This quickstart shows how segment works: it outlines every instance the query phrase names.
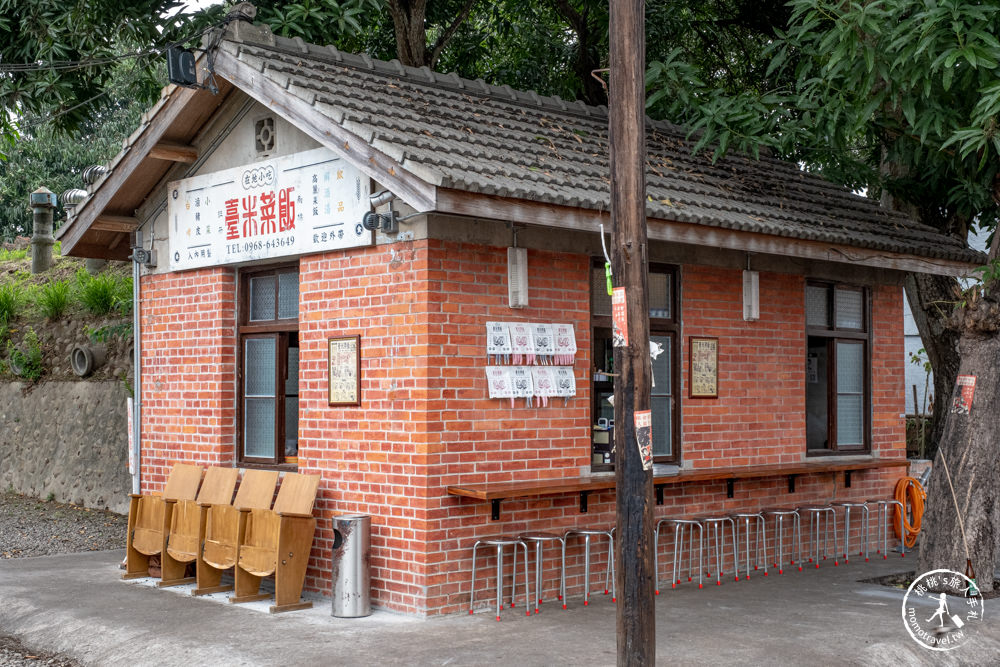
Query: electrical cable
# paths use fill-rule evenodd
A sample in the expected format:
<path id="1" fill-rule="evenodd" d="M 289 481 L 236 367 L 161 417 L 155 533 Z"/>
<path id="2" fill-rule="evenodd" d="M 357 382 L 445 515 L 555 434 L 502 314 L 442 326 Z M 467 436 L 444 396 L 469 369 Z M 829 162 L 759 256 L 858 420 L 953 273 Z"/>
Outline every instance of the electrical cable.
<path id="1" fill-rule="evenodd" d="M 900 507 L 894 505 L 895 516 L 893 522 L 893 528 L 896 537 L 902 540 L 905 547 L 910 548 L 915 546 L 917 537 L 921 529 L 926 493 L 918 480 L 912 477 L 905 477 L 898 480 L 895 489 L 894 498 L 901 503 L 904 508 L 909 504 L 912 521 L 907 517 L 906 512 L 901 512 Z"/>

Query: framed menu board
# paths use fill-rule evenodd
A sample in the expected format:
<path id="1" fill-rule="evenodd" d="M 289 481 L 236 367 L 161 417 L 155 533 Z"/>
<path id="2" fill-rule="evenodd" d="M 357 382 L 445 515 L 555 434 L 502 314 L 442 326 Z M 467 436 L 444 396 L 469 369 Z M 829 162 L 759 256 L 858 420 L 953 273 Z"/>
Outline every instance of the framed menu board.
<path id="1" fill-rule="evenodd" d="M 689 337 L 689 397 L 694 398 L 718 398 L 718 339 L 714 337 Z"/>
<path id="2" fill-rule="evenodd" d="M 329 405 L 354 406 L 360 405 L 360 335 L 354 335 L 329 338 L 328 380 L 329 384 Z"/>

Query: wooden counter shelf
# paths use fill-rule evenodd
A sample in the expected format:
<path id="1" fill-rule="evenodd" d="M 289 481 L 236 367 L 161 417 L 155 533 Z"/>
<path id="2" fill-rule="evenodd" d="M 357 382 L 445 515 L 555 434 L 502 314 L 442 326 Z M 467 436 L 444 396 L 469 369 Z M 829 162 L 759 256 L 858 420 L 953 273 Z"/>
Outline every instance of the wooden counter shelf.
<path id="1" fill-rule="evenodd" d="M 663 504 L 663 487 L 670 484 L 719 480 L 726 480 L 727 496 L 732 499 L 736 480 L 771 477 L 788 476 L 788 493 L 795 492 L 795 480 L 797 476 L 807 474 L 844 472 L 845 487 L 851 487 L 851 473 L 865 470 L 909 466 L 908 459 L 879 459 L 865 457 L 846 461 L 808 461 L 797 463 L 733 467 L 721 467 L 682 470 L 675 475 L 655 476 L 653 481 L 658 505 Z M 587 513 L 587 500 L 589 492 L 615 489 L 615 478 L 612 474 L 547 479 L 522 482 L 470 484 L 449 486 L 447 490 L 450 495 L 466 497 L 492 502 L 492 520 L 500 520 L 500 501 L 507 499 L 567 493 L 580 493 L 580 512 Z"/>

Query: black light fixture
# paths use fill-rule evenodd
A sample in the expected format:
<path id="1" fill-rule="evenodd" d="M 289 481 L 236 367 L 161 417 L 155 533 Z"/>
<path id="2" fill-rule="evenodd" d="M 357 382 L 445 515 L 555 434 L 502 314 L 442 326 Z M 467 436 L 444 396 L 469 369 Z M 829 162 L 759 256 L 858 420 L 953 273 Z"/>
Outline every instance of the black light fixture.
<path id="1" fill-rule="evenodd" d="M 167 66 L 169 82 L 179 86 L 191 88 L 201 88 L 197 81 L 194 53 L 190 50 L 177 46 L 172 46 L 167 49 Z"/>

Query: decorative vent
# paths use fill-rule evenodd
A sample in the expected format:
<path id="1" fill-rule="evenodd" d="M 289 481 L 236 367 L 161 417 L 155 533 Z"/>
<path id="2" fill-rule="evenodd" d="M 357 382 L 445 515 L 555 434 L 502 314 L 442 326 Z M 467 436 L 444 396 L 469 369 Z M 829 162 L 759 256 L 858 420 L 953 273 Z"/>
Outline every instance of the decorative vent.
<path id="1" fill-rule="evenodd" d="M 257 153 L 261 155 L 270 153 L 274 151 L 276 142 L 276 137 L 273 117 L 266 117 L 257 120 L 255 124 L 255 148 Z"/>

